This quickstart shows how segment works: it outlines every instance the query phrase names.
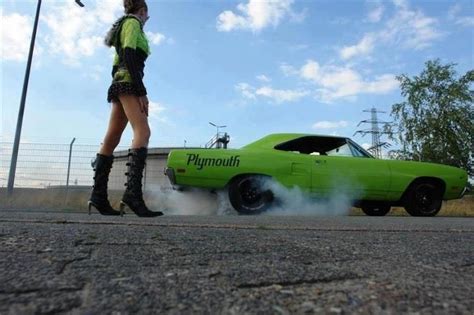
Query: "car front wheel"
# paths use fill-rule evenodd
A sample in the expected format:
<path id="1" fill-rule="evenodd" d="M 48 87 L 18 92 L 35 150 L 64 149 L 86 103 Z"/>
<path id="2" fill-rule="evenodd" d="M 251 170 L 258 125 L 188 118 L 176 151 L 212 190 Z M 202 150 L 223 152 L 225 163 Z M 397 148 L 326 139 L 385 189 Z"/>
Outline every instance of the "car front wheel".
<path id="1" fill-rule="evenodd" d="M 440 211 L 442 204 L 442 189 L 438 186 L 432 183 L 428 182 L 423 182 L 415 184 L 409 191 L 407 195 L 405 204 L 405 208 L 408 213 L 413 216 L 421 216 L 425 217 L 434 216 Z"/>
<path id="2" fill-rule="evenodd" d="M 268 178 L 261 176 L 249 176 L 251 175 L 238 178 L 232 181 L 229 186 L 229 200 L 235 210 L 242 214 L 258 214 L 263 212 L 269 208 L 273 202 L 274 198 L 272 191 L 265 187 L 265 182 Z"/>

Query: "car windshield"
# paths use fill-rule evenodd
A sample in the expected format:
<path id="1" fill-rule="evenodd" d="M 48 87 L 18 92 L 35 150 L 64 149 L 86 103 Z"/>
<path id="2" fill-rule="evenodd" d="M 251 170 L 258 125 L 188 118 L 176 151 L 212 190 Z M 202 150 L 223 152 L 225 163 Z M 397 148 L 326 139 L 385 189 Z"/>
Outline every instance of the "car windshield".
<path id="1" fill-rule="evenodd" d="M 359 146 L 350 140 L 345 138 L 329 137 L 306 136 L 276 145 L 274 149 L 302 154 L 315 155 L 335 156 L 350 157 L 363 157 L 370 158 L 372 156 Z"/>

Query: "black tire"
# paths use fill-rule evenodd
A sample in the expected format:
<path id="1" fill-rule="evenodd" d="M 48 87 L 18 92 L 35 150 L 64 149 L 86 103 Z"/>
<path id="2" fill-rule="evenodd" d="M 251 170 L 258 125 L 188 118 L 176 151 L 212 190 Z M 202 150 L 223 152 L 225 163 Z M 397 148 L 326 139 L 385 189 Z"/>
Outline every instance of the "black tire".
<path id="1" fill-rule="evenodd" d="M 360 207 L 364 213 L 369 216 L 384 216 L 389 213 L 391 209 L 391 205 L 382 203 L 367 203 L 369 204 L 364 204 Z"/>
<path id="2" fill-rule="evenodd" d="M 430 182 L 420 182 L 414 184 L 407 193 L 405 203 L 405 209 L 410 215 L 414 216 L 429 217 L 434 216 L 440 211 L 442 204 L 442 200 L 443 192 L 442 188 L 434 183 Z"/>
<path id="3" fill-rule="evenodd" d="M 259 214 L 267 210 L 273 202 L 274 196 L 272 191 L 263 187 L 263 182 L 269 179 L 263 176 L 249 175 L 237 178 L 230 183 L 229 188 L 229 199 L 231 204 L 235 210 L 242 214 L 250 215 Z"/>

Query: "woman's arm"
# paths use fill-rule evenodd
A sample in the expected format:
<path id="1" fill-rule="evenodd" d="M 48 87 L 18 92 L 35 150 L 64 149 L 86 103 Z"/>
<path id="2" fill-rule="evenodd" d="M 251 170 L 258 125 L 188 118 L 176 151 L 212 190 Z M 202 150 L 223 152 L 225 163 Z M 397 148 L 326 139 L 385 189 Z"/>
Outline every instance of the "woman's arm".
<path id="1" fill-rule="evenodd" d="M 125 46 L 124 53 L 123 52 L 126 67 L 129 72 L 132 79 L 132 82 L 135 86 L 138 96 L 142 96 L 147 95 L 146 89 L 143 83 L 141 70 L 138 64 L 138 55 L 135 49 L 130 48 Z"/>
<path id="2" fill-rule="evenodd" d="M 121 34 L 121 38 L 123 53 L 124 62 L 126 67 L 130 74 L 133 83 L 139 96 L 143 96 L 147 95 L 146 89 L 143 83 L 142 77 L 143 75 L 142 70 L 139 64 L 139 57 L 137 51 L 137 40 L 141 32 L 140 22 L 132 18 L 124 22 Z"/>

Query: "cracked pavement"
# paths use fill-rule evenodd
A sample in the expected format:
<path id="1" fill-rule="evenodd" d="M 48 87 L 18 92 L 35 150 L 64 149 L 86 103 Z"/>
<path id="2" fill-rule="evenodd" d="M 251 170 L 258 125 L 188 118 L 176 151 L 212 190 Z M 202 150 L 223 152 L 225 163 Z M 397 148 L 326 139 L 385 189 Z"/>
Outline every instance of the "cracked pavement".
<path id="1" fill-rule="evenodd" d="M 388 314 L 408 313 L 431 314 L 472 314 L 474 307 L 474 218 L 352 217 L 229 216 L 172 216 L 144 219 L 128 215 L 122 218 L 114 218 L 74 213 L 0 211 L 0 314 L 50 314 L 57 313 L 80 314 L 160 313 L 175 314 L 309 314 L 329 313 Z"/>

